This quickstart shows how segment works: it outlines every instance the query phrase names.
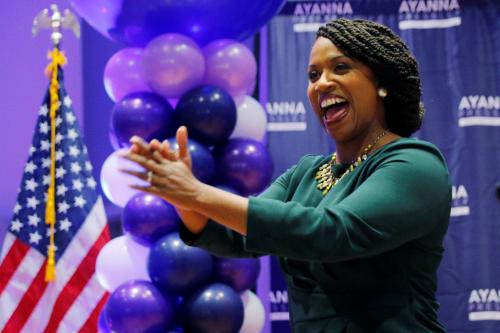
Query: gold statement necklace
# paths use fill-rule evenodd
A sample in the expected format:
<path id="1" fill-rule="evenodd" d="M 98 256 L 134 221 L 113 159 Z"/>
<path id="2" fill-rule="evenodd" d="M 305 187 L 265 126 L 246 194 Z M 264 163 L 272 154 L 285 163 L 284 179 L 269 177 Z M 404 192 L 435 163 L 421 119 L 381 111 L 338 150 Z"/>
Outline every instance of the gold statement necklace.
<path id="1" fill-rule="evenodd" d="M 385 136 L 389 131 L 385 130 L 379 134 L 375 140 L 370 144 L 364 148 L 363 153 L 354 160 L 340 176 L 336 177 L 333 172 L 332 168 L 336 163 L 336 158 L 337 154 L 334 153 L 331 160 L 320 167 L 317 172 L 315 178 L 317 182 L 317 188 L 321 191 L 323 195 L 326 195 L 333 186 L 334 186 L 357 167 L 364 162 L 368 158 L 368 154 L 371 150 L 378 142 L 381 138 Z"/>

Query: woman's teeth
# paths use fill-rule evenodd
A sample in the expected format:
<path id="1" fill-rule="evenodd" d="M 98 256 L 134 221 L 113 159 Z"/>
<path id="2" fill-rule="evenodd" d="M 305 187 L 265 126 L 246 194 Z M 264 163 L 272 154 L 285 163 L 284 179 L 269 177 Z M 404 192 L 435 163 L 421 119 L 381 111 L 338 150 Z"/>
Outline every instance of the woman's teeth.
<path id="1" fill-rule="evenodd" d="M 320 103 L 321 108 L 326 108 L 336 104 L 339 104 L 347 101 L 345 99 L 341 97 L 332 97 L 324 100 Z"/>

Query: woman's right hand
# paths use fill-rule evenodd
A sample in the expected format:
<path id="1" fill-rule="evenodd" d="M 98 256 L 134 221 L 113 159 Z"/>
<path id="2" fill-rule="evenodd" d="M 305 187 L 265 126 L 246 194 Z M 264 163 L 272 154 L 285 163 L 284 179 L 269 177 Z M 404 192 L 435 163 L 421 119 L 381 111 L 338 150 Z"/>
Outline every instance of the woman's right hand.
<path id="1" fill-rule="evenodd" d="M 188 146 L 188 134 L 186 126 L 181 126 L 176 133 L 176 140 L 179 147 L 178 151 L 174 151 L 167 140 L 161 142 L 155 139 L 148 143 L 138 137 L 133 137 L 131 140 L 132 146 L 131 150 L 136 153 L 149 157 L 156 153 L 160 153 L 162 157 L 171 161 L 182 161 L 192 172 L 192 160 Z M 198 233 L 202 231 L 206 225 L 208 221 L 207 217 L 195 211 L 174 206 L 179 216 L 187 228 L 194 233 Z"/>

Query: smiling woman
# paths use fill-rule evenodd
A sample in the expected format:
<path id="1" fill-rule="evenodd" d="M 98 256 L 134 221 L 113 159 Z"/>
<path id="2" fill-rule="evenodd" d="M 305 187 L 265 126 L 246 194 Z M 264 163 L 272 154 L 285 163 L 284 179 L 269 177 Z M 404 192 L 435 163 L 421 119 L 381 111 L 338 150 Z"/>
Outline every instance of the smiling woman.
<path id="1" fill-rule="evenodd" d="M 437 286 L 436 273 L 443 254 L 443 239 L 447 229 L 451 202 L 451 189 L 447 167 L 441 154 L 433 144 L 408 137 L 420 127 L 423 113 L 420 103 L 421 91 L 417 63 L 402 40 L 386 27 L 371 21 L 339 19 L 321 27 L 310 54 L 308 96 L 313 109 L 326 131 L 336 142 L 337 151 L 329 156 L 305 156 L 281 176 L 260 196 L 245 198 L 202 183 L 191 174 L 191 160 L 187 148 L 187 130 L 182 126 L 177 133 L 179 152 L 173 154 L 167 142 L 146 142 L 136 136 L 132 140 L 132 147 L 125 157 L 142 165 L 147 172 L 125 171 L 151 183 L 137 188 L 160 196 L 174 205 L 183 221 L 181 236 L 186 244 L 204 248 L 219 256 L 251 257 L 269 254 L 278 256 L 288 287 L 293 332 L 446 332 L 437 318 L 438 304 L 434 298 Z"/>

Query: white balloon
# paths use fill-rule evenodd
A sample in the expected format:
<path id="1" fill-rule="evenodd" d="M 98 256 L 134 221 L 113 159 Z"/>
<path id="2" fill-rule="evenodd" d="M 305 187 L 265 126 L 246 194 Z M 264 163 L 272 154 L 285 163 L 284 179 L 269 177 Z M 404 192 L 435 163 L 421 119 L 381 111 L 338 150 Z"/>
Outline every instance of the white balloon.
<path id="1" fill-rule="evenodd" d="M 237 119 L 235 128 L 229 138 L 250 138 L 261 142 L 264 140 L 267 128 L 267 116 L 261 104 L 256 100 L 250 96 L 244 96 L 242 100 L 238 103 L 237 110 Z"/>
<path id="2" fill-rule="evenodd" d="M 109 155 L 105 161 L 101 169 L 100 179 L 102 188 L 104 193 L 109 200 L 117 206 L 124 207 L 130 198 L 140 191 L 131 188 L 128 186 L 133 184 L 140 185 L 147 185 L 147 183 L 133 176 L 120 172 L 119 169 L 126 169 L 138 171 L 143 171 L 144 169 L 138 165 L 119 156 L 119 154 L 128 150 L 127 147 L 116 151 Z"/>
<path id="3" fill-rule="evenodd" d="M 262 303 L 258 297 L 251 291 L 247 290 L 241 294 L 241 298 L 244 306 L 244 320 L 241 328 L 239 332 L 242 333 L 260 333 L 264 326 L 265 316 L 265 312 L 264 307 Z"/>
<path id="4" fill-rule="evenodd" d="M 96 275 L 99 282 L 107 291 L 112 292 L 121 284 L 130 280 L 150 280 L 147 270 L 147 259 L 150 249 L 137 243 L 126 236 L 121 236 L 115 238 L 110 241 L 103 247 L 98 255 L 96 262 Z"/>

